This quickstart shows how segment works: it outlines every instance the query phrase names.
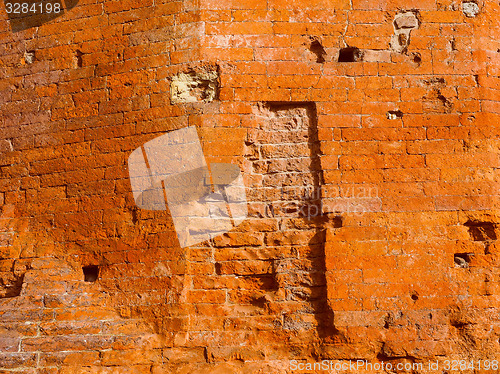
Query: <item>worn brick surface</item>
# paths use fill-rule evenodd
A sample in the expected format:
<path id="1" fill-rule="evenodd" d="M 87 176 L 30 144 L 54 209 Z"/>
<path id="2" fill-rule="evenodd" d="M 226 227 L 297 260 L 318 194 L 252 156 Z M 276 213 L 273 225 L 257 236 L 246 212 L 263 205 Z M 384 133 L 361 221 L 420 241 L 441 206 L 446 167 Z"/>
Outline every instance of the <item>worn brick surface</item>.
<path id="1" fill-rule="evenodd" d="M 12 30 L 6 2 L 0 4 L 0 373 L 293 373 L 290 360 L 314 363 L 326 358 L 337 364 L 360 358 L 375 363 L 424 363 L 415 373 L 445 372 L 445 359 L 500 360 L 499 190 L 500 55 L 498 1 L 414 0 L 292 0 L 80 1 L 59 17 L 37 26 Z M 180 248 L 169 212 L 140 210 L 135 204 L 128 176 L 127 158 L 133 150 L 162 133 L 195 125 L 208 163 L 225 162 L 239 165 L 247 190 L 249 217 L 233 231 L 195 246 Z M 429 370 L 429 362 L 442 362 L 437 371 Z M 97 281 L 89 282 L 91 269 L 98 270 Z M 477 367 L 457 370 L 465 373 L 480 372 Z M 356 372 L 376 373 L 384 370 L 368 369 Z"/>

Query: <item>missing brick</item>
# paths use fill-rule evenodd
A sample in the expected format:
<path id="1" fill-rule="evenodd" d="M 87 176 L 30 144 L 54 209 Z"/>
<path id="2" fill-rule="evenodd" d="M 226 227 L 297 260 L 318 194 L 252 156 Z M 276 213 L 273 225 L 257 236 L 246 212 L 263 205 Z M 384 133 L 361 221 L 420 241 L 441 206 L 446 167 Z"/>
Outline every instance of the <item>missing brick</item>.
<path id="1" fill-rule="evenodd" d="M 84 276 L 84 281 L 87 282 L 96 282 L 98 278 L 99 274 L 99 267 L 96 265 L 88 265 L 90 266 L 85 266 L 82 268 Z"/>
<path id="2" fill-rule="evenodd" d="M 83 62 L 82 55 L 83 57 L 83 52 L 79 50 L 76 50 L 74 58 L 74 64 L 76 68 L 80 68 L 83 67 Z"/>
<path id="3" fill-rule="evenodd" d="M 475 221 L 469 220 L 464 224 L 468 229 L 470 235 L 474 241 L 484 241 L 497 240 L 496 227 L 495 223 L 489 222 Z"/>
<path id="4" fill-rule="evenodd" d="M 471 260 L 471 256 L 474 254 L 466 253 L 458 253 L 454 254 L 454 259 L 455 267 L 462 268 L 468 268 Z"/>
<path id="5" fill-rule="evenodd" d="M 172 104 L 185 103 L 205 102 L 206 103 L 216 100 L 218 96 L 219 82 L 219 74 L 217 66 L 204 66 L 199 68 L 190 68 L 187 72 L 178 74 L 172 77 L 171 86 L 171 100 Z"/>
<path id="6" fill-rule="evenodd" d="M 250 303 L 252 305 L 260 308 L 264 308 L 272 302 L 272 296 L 268 294 L 265 294 L 257 292 L 251 297 Z M 277 283 L 272 278 L 271 279 L 272 284 L 273 283 Z"/>
<path id="7" fill-rule="evenodd" d="M 494 241 L 496 241 L 498 237 L 497 232 L 497 224 L 492 222 L 487 222 L 475 220 L 468 220 L 464 225 L 469 228 L 469 233 L 473 241 L 483 242 L 484 246 L 484 254 L 491 254 L 490 248 Z"/>
<path id="8" fill-rule="evenodd" d="M 7 298 L 12 298 L 20 296 L 22 289 L 24 281 L 24 274 L 17 275 L 13 272 L 7 276 L 0 276 L 0 299 Z"/>
<path id="9" fill-rule="evenodd" d="M 389 111 L 386 113 L 387 119 L 392 120 L 401 119 L 403 116 L 403 112 L 399 110 L 395 111 Z"/>
<path id="10" fill-rule="evenodd" d="M 324 63 L 325 61 L 325 57 L 327 54 L 320 41 L 318 40 L 313 40 L 311 43 L 310 48 L 309 48 L 311 52 L 315 54 L 317 59 L 316 60 L 317 63 Z"/>
<path id="11" fill-rule="evenodd" d="M 348 47 L 340 50 L 339 55 L 338 62 L 358 62 L 363 60 L 364 53 L 358 48 L 356 47 Z"/>

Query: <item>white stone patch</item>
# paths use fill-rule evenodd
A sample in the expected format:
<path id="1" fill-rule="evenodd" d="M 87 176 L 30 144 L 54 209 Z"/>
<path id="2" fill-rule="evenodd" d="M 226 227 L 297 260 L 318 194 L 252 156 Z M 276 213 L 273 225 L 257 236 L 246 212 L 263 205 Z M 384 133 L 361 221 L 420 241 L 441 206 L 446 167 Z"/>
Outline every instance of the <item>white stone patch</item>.
<path id="1" fill-rule="evenodd" d="M 407 11 L 396 14 L 395 18 L 393 23 L 395 32 L 391 39 L 390 45 L 393 52 L 402 53 L 406 52 L 410 42 L 410 37 L 411 31 L 419 28 L 419 22 L 415 13 L 411 11 Z"/>
<path id="2" fill-rule="evenodd" d="M 171 88 L 171 104 L 197 102 L 211 102 L 217 97 L 218 83 L 218 72 L 215 70 L 210 70 L 206 71 L 190 71 L 186 73 L 180 73 L 172 77 Z"/>
<path id="3" fill-rule="evenodd" d="M 479 6 L 475 2 L 469 1 L 467 2 L 463 2 L 462 5 L 462 10 L 465 16 L 471 18 L 475 17 L 479 14 L 480 10 Z"/>

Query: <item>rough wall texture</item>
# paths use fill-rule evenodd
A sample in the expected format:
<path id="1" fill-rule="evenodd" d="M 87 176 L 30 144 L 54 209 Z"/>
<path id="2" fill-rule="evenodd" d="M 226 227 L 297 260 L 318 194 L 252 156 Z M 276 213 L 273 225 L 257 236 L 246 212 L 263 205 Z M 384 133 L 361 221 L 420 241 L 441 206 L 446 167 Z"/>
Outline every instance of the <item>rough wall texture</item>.
<path id="1" fill-rule="evenodd" d="M 39 26 L 12 28 L 3 4 L 0 11 L 0 373 L 292 373 L 290 361 L 349 360 L 364 359 L 371 362 L 408 363 L 443 362 L 438 371 L 416 368 L 414 373 L 445 372 L 445 359 L 500 360 L 500 269 L 499 159 L 500 81 L 499 5 L 497 1 L 401 0 L 251 0 L 131 1 L 83 0 L 63 15 Z M 140 210 L 133 202 L 126 161 L 131 151 L 157 136 L 189 125 L 197 128 L 207 161 L 239 164 L 247 187 L 249 218 L 230 233 L 190 248 L 180 248 L 169 213 Z"/>

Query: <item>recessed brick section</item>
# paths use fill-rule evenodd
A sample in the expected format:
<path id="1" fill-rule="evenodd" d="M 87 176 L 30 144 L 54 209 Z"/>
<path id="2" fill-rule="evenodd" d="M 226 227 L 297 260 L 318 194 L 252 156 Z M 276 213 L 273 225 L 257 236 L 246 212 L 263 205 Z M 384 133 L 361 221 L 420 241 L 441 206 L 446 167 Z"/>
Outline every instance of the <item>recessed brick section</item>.
<path id="1" fill-rule="evenodd" d="M 318 133 L 316 107 L 314 103 L 300 103 L 296 104 L 282 103 L 263 103 L 256 111 L 258 126 L 249 130 L 245 145 L 245 156 L 249 164 L 247 171 L 253 183 L 250 195 L 253 199 L 250 207 L 255 209 L 255 215 L 272 217 L 318 217 L 321 213 L 321 193 L 320 189 L 322 177 L 320 161 L 320 144 L 318 138 Z"/>
<path id="2" fill-rule="evenodd" d="M 241 304 L 249 306 L 248 312 L 259 321 L 263 309 L 273 318 L 273 327 L 269 326 L 266 331 L 277 338 L 284 333 L 293 333 L 297 341 L 304 339 L 317 339 L 329 331 L 332 319 L 331 312 L 328 308 L 325 275 L 324 238 L 326 217 L 322 217 L 321 200 L 322 171 L 320 164 L 320 143 L 318 139 L 317 113 L 315 104 L 306 102 L 289 103 L 283 102 L 264 102 L 253 108 L 254 126 L 248 130 L 245 141 L 243 171 L 248 182 L 249 218 L 238 232 L 227 234 L 215 239 L 218 275 L 239 275 L 245 285 L 241 290 L 228 291 L 230 306 L 236 310 Z M 251 228 L 252 234 L 245 233 Z"/>

